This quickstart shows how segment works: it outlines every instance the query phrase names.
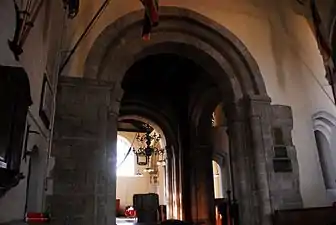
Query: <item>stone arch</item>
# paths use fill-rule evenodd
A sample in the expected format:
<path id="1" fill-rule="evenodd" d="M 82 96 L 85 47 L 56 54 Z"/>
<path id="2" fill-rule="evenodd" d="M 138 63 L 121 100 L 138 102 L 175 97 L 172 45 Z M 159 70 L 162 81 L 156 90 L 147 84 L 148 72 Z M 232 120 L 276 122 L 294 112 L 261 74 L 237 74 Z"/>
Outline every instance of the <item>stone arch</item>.
<path id="1" fill-rule="evenodd" d="M 150 50 L 156 48 L 156 53 L 163 52 L 173 52 L 191 59 L 208 70 L 211 75 L 222 91 L 227 91 L 221 94 L 227 96 L 230 90 L 233 102 L 239 99 L 244 95 L 256 95 L 267 96 L 264 82 L 256 62 L 241 41 L 227 29 L 213 21 L 193 11 L 176 7 L 161 7 L 160 10 L 161 17 L 160 26 L 152 32 L 152 40 L 146 43 L 140 38 L 141 22 L 143 18 L 143 14 L 141 10 L 130 13 L 122 17 L 106 28 L 96 40 L 87 58 L 85 68 L 84 77 L 113 81 L 119 83 L 130 66 L 136 61 L 150 54 L 155 54 Z"/>
<path id="2" fill-rule="evenodd" d="M 232 144 L 236 151 L 234 156 L 236 177 L 244 181 L 239 184 L 236 192 L 240 199 L 241 204 L 239 209 L 243 224 L 270 224 L 270 215 L 273 210 L 270 205 L 269 178 L 272 176 L 270 166 L 264 155 L 272 151 L 269 128 L 271 124 L 269 120 L 270 102 L 263 79 L 256 62 L 245 46 L 237 37 L 224 27 L 194 11 L 175 7 L 160 7 L 160 26 L 153 30 L 151 41 L 142 41 L 141 36 L 141 30 L 143 15 L 143 11 L 136 11 L 123 16 L 105 29 L 95 41 L 86 60 L 84 72 L 84 77 L 94 79 L 102 83 L 106 82 L 114 84 L 112 96 L 114 102 L 111 110 L 113 115 L 122 114 L 124 101 L 119 105 L 123 92 L 121 83 L 128 69 L 136 62 L 150 55 L 169 53 L 179 55 L 192 61 L 203 69 L 210 79 L 218 94 L 211 105 L 208 101 L 214 94 L 197 93 L 201 101 L 195 101 L 195 114 L 190 116 L 199 121 L 191 125 L 194 133 L 203 122 L 207 114 L 211 113 L 219 101 L 230 107 L 230 132 L 233 138 Z M 209 185 L 213 180 L 206 175 L 211 173 L 211 164 L 200 167 L 197 160 L 208 160 L 209 156 L 208 151 L 211 146 L 202 144 L 202 138 L 191 136 L 192 141 L 189 148 L 193 150 L 193 155 L 189 149 L 187 155 L 192 157 L 193 164 L 189 174 L 202 174 L 202 176 L 189 176 L 187 183 L 180 187 L 182 191 L 188 190 L 192 193 L 206 193 L 210 196 L 213 191 Z M 185 197 L 182 201 L 196 206 L 197 210 L 193 211 L 189 209 L 182 212 L 182 217 L 196 221 L 210 221 L 214 219 L 210 208 L 214 205 L 210 197 L 198 194 Z M 260 134 L 260 124 L 264 125 L 263 130 Z M 186 169 L 189 165 L 186 159 L 184 161 Z M 248 146 L 254 143 L 252 151 Z M 181 176 L 182 178 L 188 173 L 184 172 Z M 253 166 L 256 170 L 250 170 Z M 254 206 L 260 205 L 260 209 Z M 251 116 L 255 119 L 250 121 Z M 196 185 L 191 185 L 193 181 Z M 254 187 L 258 187 L 257 192 Z M 202 183 L 198 181 L 206 181 Z"/>
<path id="3" fill-rule="evenodd" d="M 138 100 L 139 101 L 134 100 L 132 101 L 127 101 L 122 104 L 119 111 L 119 120 L 131 118 L 134 119 L 138 119 L 143 122 L 147 122 L 154 126 L 152 128 L 159 130 L 159 133 L 163 134 L 165 138 L 167 155 L 166 176 L 166 188 L 168 191 L 167 197 L 168 205 L 168 209 L 167 213 L 168 217 L 173 218 L 179 216 L 174 214 L 175 211 L 179 211 L 182 206 L 180 194 L 181 192 L 180 176 L 181 172 L 180 164 L 178 162 L 180 154 L 178 145 L 178 141 L 175 135 L 176 129 L 173 122 L 168 118 L 170 117 L 163 112 L 158 110 L 154 106 L 149 103 Z M 175 206 L 172 201 L 176 201 L 177 203 Z M 174 195 L 176 196 L 174 200 Z M 176 184 L 174 185 L 174 181 Z"/>
<path id="4" fill-rule="evenodd" d="M 220 128 L 225 130 L 225 134 L 221 133 L 216 133 L 221 131 L 212 126 L 210 119 L 217 106 L 224 102 L 220 99 L 219 90 L 216 88 L 210 88 L 205 91 L 201 91 L 196 94 L 191 110 L 192 113 L 191 118 L 192 123 L 196 125 L 195 129 L 197 133 L 202 139 L 202 145 L 210 145 L 212 150 L 212 158 L 219 166 L 221 170 L 221 185 L 223 197 L 226 196 L 224 191 L 227 191 L 234 187 L 232 183 L 232 174 L 230 173 L 231 167 L 231 157 L 229 151 L 230 146 L 230 142 L 227 127 Z M 226 116 L 231 116 L 223 109 L 229 109 L 230 105 L 223 106 L 224 108 L 222 108 Z M 218 143 L 219 140 L 225 140 L 226 146 L 222 145 L 222 142 Z M 215 183 L 215 177 L 214 180 Z"/>
<path id="5" fill-rule="evenodd" d="M 142 121 L 146 121 L 153 125 L 154 129 L 158 129 L 160 133 L 162 133 L 165 137 L 165 141 L 167 146 L 176 146 L 176 141 L 174 137 L 174 129 L 168 117 L 154 108 L 147 104 L 142 102 L 128 102 L 121 106 L 118 120 L 130 118 L 136 118 Z M 177 152 L 171 152 L 172 158 Z"/>
<path id="6" fill-rule="evenodd" d="M 212 87 L 214 88 L 209 88 L 205 90 L 199 91 L 199 92 L 195 94 L 194 101 L 191 103 L 190 110 L 192 112 L 190 118 L 193 123 L 197 126 L 203 123 L 206 123 L 208 119 L 209 119 L 217 105 L 221 102 L 220 93 L 218 89 L 219 88 Z M 210 128 L 210 124 L 208 124 L 208 128 Z"/>

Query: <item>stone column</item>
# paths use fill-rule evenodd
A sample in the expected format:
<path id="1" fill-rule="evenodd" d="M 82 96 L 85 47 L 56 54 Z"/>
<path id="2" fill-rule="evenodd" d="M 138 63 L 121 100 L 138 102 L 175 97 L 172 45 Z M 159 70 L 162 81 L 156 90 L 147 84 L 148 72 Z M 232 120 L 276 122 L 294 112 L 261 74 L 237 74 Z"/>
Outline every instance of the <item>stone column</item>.
<path id="1" fill-rule="evenodd" d="M 166 186 L 167 204 L 168 202 L 167 209 L 167 216 L 168 218 L 172 218 L 173 216 L 173 157 L 170 155 L 168 155 L 166 167 Z"/>
<path id="2" fill-rule="evenodd" d="M 175 156 L 174 158 L 175 164 L 174 168 L 175 186 L 176 204 L 177 216 L 176 218 L 182 220 L 183 218 L 182 207 L 183 209 L 182 199 L 181 174 L 181 155 L 182 155 L 180 151 L 175 151 Z"/>
<path id="3" fill-rule="evenodd" d="M 259 222 L 260 225 L 268 225 L 272 224 L 271 219 L 272 213 L 272 201 L 270 193 L 270 183 L 272 176 L 272 161 L 273 151 L 272 144 L 273 142 L 272 137 L 272 109 L 270 103 L 270 99 L 257 96 L 249 99 L 249 114 L 250 128 L 252 132 L 252 140 L 254 164 L 256 191 L 255 189 L 256 196 L 258 200 Z"/>
<path id="4" fill-rule="evenodd" d="M 229 130 L 228 130 L 230 145 L 230 149 L 232 169 L 231 174 L 232 172 L 231 188 L 236 200 L 238 201 L 239 207 L 239 217 L 242 225 L 257 225 L 258 223 L 257 217 L 259 217 L 254 210 L 258 203 L 256 199 L 256 195 L 254 189 L 254 176 L 253 174 L 254 166 L 251 160 L 252 157 L 250 153 L 253 151 L 248 151 L 248 147 L 245 140 L 249 138 L 245 131 L 247 131 L 245 121 L 241 118 L 237 117 L 229 120 L 228 123 Z"/>
<path id="5" fill-rule="evenodd" d="M 75 78 L 62 78 L 60 81 L 57 99 L 57 106 L 52 154 L 55 158 L 55 165 L 52 172 L 53 184 L 53 190 L 51 195 L 47 199 L 50 206 L 53 219 L 53 224 L 92 225 L 106 225 L 115 224 L 116 174 L 115 166 L 116 162 L 117 115 L 114 109 L 118 108 L 112 96 L 113 85 L 106 83 L 102 84 L 95 81 Z"/>
<path id="6" fill-rule="evenodd" d="M 228 120 L 228 131 L 230 143 L 230 149 L 232 168 L 233 180 L 232 184 L 234 193 L 239 205 L 239 216 L 242 225 L 267 225 L 271 224 L 271 202 L 269 182 L 271 174 L 269 165 L 272 160 L 269 160 L 272 149 L 271 122 L 270 117 L 271 115 L 270 98 L 255 98 L 253 99 L 247 99 L 243 102 L 231 106 L 228 110 L 229 115 Z"/>
<path id="7" fill-rule="evenodd" d="M 230 178 L 229 157 L 228 158 L 229 146 L 229 140 L 227 132 L 227 128 L 228 127 L 224 126 L 213 127 L 213 144 L 214 148 L 213 149 L 213 160 L 215 160 L 219 165 L 221 169 L 221 183 L 223 196 L 224 198 L 226 194 L 225 194 L 228 189 L 231 189 Z"/>
<path id="8" fill-rule="evenodd" d="M 191 171 L 190 177 L 191 181 L 190 190 L 191 197 L 192 217 L 193 222 L 197 223 L 214 224 L 215 222 L 215 215 L 214 192 L 213 176 L 212 161 L 212 146 L 204 145 L 197 145 L 192 149 L 190 153 Z"/>

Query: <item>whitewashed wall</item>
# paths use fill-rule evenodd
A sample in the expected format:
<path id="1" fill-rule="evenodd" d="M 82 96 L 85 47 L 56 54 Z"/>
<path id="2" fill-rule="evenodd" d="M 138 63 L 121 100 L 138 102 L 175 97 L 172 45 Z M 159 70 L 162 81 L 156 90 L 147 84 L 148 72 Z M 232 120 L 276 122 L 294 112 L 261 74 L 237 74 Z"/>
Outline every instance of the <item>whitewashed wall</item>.
<path id="1" fill-rule="evenodd" d="M 21 166 L 21 171 L 26 177 L 18 186 L 10 190 L 4 197 L 0 199 L 0 223 L 15 220 L 23 220 L 26 200 L 28 199 L 27 210 L 32 211 L 41 211 L 44 207 L 45 181 L 49 146 L 50 132 L 44 125 L 39 116 L 40 99 L 42 87 L 43 75 L 46 71 L 47 53 L 50 46 L 49 40 L 51 36 L 49 33 L 57 31 L 61 39 L 61 33 L 57 30 L 59 26 L 53 26 L 53 30 L 49 26 L 49 18 L 58 13 L 62 18 L 63 7 L 60 1 L 53 1 L 53 10 L 50 11 L 51 5 L 47 3 L 52 1 L 45 1 L 40 11 L 32 29 L 23 47 L 23 53 L 20 57 L 19 61 L 15 60 L 13 55 L 8 46 L 8 39 L 12 40 L 15 28 L 15 16 L 13 0 L 0 0 L 0 65 L 23 67 L 28 75 L 30 83 L 33 104 L 30 108 L 27 117 L 27 121 L 30 126 L 30 129 L 39 133 L 29 135 L 27 150 L 31 150 L 35 144 L 39 149 L 39 152 L 32 161 L 32 169 L 30 183 L 28 193 L 27 190 L 28 164 L 29 160 L 23 160 Z"/>

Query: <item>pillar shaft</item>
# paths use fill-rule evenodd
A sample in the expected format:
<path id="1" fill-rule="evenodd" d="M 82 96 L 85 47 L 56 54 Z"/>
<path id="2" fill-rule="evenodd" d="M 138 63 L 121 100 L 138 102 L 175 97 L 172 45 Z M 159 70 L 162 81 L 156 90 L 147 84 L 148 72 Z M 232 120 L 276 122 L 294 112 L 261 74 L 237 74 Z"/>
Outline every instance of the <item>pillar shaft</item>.
<path id="1" fill-rule="evenodd" d="M 190 184 L 191 204 L 191 213 L 193 222 L 200 223 L 210 224 L 214 224 L 215 220 L 214 190 L 213 178 L 212 159 L 212 151 L 211 146 L 195 146 L 191 151 L 191 156 L 190 160 L 191 164 L 191 171 L 189 179 L 191 180 Z"/>
<path id="2" fill-rule="evenodd" d="M 116 173 L 115 169 L 116 157 L 117 117 L 115 113 L 111 112 L 111 91 L 114 87 L 109 84 L 99 85 L 91 81 L 79 79 L 67 78 L 63 78 L 59 85 L 52 154 L 55 158 L 55 165 L 52 172 L 53 186 L 52 194 L 48 198 L 48 204 L 50 205 L 54 224 L 66 224 L 67 220 L 69 224 L 92 225 L 106 225 L 115 224 Z"/>

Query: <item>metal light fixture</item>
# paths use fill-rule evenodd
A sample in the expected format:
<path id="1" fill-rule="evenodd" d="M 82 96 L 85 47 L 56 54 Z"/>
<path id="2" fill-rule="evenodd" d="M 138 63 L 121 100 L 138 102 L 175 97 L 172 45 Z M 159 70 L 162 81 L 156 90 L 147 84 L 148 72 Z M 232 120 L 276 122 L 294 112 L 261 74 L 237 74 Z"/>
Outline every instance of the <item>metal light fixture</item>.
<path id="1" fill-rule="evenodd" d="M 80 1 L 78 0 L 63 0 L 64 7 L 68 12 L 68 18 L 72 19 L 76 17 L 78 13 L 79 9 Z"/>
<path id="2" fill-rule="evenodd" d="M 144 172 L 151 173 L 155 172 L 156 171 L 152 168 L 150 167 L 148 167 L 144 169 Z"/>
<path id="3" fill-rule="evenodd" d="M 8 43 L 11 50 L 14 54 L 16 60 L 19 60 L 19 55 L 23 52 L 22 47 L 28 36 L 40 11 L 42 7 L 44 0 L 29 0 L 25 1 L 19 0 L 14 0 L 14 6 L 16 14 L 16 26 L 14 36 L 12 40 L 8 40 Z"/>
<path id="4" fill-rule="evenodd" d="M 138 170 L 136 174 L 137 177 L 143 177 L 143 174 Z"/>
<path id="5" fill-rule="evenodd" d="M 31 30 L 34 26 L 34 24 L 42 8 L 44 2 L 47 2 L 44 0 L 13 0 L 16 17 L 16 26 L 14 36 L 12 40 L 8 40 L 9 47 L 13 53 L 16 60 L 19 60 L 19 56 L 23 53 L 23 46 Z M 64 7 L 68 12 L 68 18 L 73 19 L 78 14 L 79 8 L 79 0 L 63 0 Z"/>
<path id="6" fill-rule="evenodd" d="M 165 166 L 166 164 L 165 160 L 159 160 L 158 162 L 157 160 L 157 165 L 160 166 Z"/>
<path id="7" fill-rule="evenodd" d="M 157 161 L 157 166 L 165 166 L 166 165 L 165 154 L 164 153 L 159 155 L 159 159 Z"/>
<path id="8" fill-rule="evenodd" d="M 160 156 L 163 158 L 164 153 L 164 149 L 160 148 L 160 145 L 161 135 L 156 133 L 150 125 L 147 124 L 145 125 L 146 133 L 142 134 L 137 134 L 136 139 L 140 145 L 141 146 L 137 149 L 133 148 L 133 152 L 137 157 L 137 164 L 140 165 L 145 166 L 143 165 L 148 165 L 151 157 L 154 156 Z"/>

